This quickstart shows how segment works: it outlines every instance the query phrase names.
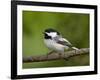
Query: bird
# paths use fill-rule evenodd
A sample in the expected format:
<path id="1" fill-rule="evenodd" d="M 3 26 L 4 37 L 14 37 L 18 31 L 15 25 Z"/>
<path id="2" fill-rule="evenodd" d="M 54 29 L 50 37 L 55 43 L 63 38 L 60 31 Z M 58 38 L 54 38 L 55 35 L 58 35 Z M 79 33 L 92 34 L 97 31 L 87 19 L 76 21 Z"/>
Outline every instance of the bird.
<path id="1" fill-rule="evenodd" d="M 56 30 L 51 28 L 47 28 L 49 29 L 45 29 L 43 33 L 44 33 L 44 43 L 46 46 L 47 47 L 51 50 L 55 51 L 56 52 L 60 54 L 58 55 L 60 55 L 65 52 L 65 50 L 73 49 L 74 50 L 78 50 L 78 48 L 74 47 L 67 39 L 63 38 L 61 34 Z"/>

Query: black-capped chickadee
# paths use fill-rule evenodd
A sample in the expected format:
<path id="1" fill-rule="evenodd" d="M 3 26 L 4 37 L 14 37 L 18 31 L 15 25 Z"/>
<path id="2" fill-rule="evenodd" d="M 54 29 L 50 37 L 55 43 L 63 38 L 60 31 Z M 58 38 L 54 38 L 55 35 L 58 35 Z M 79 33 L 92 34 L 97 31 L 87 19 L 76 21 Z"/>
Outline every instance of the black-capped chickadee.
<path id="1" fill-rule="evenodd" d="M 59 53 L 64 53 L 65 50 L 71 49 L 78 50 L 78 48 L 72 46 L 72 45 L 67 39 L 63 38 L 59 32 L 53 29 L 49 28 L 50 29 L 46 29 L 44 32 L 44 42 L 46 46 L 50 49 Z"/>

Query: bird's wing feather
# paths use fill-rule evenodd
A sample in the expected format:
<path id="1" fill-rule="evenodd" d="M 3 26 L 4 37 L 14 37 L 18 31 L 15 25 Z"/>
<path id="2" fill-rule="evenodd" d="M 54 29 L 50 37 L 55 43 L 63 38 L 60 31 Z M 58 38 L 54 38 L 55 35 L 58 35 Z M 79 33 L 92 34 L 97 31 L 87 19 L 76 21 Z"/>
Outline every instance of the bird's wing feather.
<path id="1" fill-rule="evenodd" d="M 57 43 L 70 47 L 72 47 L 72 45 L 69 41 L 64 38 L 60 38 L 56 40 L 57 42 Z"/>

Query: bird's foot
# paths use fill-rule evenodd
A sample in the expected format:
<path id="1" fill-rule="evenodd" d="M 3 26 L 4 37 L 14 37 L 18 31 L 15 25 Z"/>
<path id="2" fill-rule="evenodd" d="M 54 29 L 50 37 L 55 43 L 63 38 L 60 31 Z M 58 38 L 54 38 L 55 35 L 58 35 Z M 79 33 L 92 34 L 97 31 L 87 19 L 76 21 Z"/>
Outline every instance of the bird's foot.
<path id="1" fill-rule="evenodd" d="M 48 56 L 54 52 L 55 51 L 52 51 L 48 53 L 47 56 L 48 59 Z"/>
<path id="2" fill-rule="evenodd" d="M 64 55 L 61 53 L 59 53 L 59 57 L 61 60 Z"/>

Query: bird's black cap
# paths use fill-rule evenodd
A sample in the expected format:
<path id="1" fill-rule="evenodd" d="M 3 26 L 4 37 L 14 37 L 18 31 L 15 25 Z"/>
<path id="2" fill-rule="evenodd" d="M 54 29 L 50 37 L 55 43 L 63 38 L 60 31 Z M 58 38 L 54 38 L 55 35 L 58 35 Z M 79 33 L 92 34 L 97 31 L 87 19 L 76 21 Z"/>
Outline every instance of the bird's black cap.
<path id="1" fill-rule="evenodd" d="M 44 31 L 49 33 L 52 32 L 57 32 L 58 35 L 60 35 L 60 33 L 54 29 L 50 28 L 49 28 Z"/>

